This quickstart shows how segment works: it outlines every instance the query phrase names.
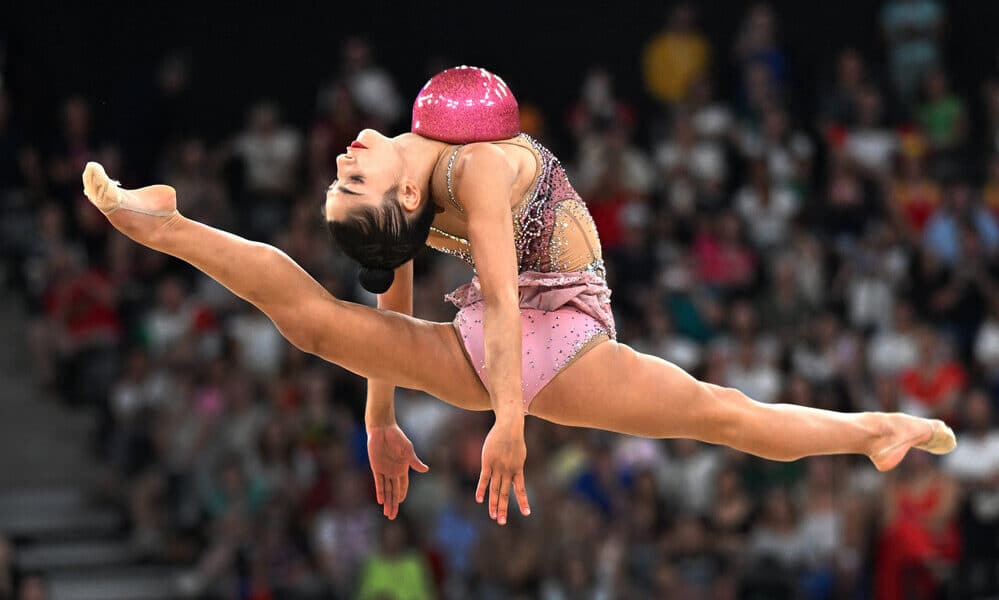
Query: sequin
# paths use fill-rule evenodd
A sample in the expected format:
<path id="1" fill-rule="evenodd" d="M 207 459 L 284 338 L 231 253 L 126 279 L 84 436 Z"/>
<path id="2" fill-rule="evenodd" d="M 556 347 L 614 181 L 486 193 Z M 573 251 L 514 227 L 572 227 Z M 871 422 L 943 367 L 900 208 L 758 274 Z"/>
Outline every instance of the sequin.
<path id="1" fill-rule="evenodd" d="M 514 137 L 520 130 L 519 108 L 515 97 L 502 78 L 482 68 L 462 65 L 442 71 L 430 78 L 417 95 L 412 108 L 411 131 L 422 136 L 452 143 L 466 143 L 507 139 Z"/>
<path id="2" fill-rule="evenodd" d="M 455 208 L 460 212 L 464 212 L 463 207 L 458 202 L 454 194 L 453 187 L 453 168 L 457 155 L 463 146 L 458 146 L 452 153 L 449 158 L 446 169 L 446 185 L 449 199 Z"/>
<path id="3" fill-rule="evenodd" d="M 539 161 L 539 172 L 530 190 L 515 207 L 513 217 L 515 249 L 517 253 L 521 307 L 522 377 L 525 412 L 536 394 L 581 353 L 601 342 L 616 336 L 605 267 L 595 226 L 582 200 L 572 187 L 563 167 L 550 151 L 532 138 L 521 134 Z M 489 389 L 488 373 L 485 364 L 483 320 L 484 301 L 477 277 L 445 297 L 459 308 L 454 324 L 460 332 L 467 352 L 483 384 Z M 431 228 L 428 245 L 463 259 L 474 268 L 470 241 L 437 228 Z M 451 158 L 446 175 L 451 202 L 460 207 L 453 195 L 451 175 L 455 153 Z"/>
<path id="4" fill-rule="evenodd" d="M 606 275 L 596 227 L 583 201 L 572 187 L 560 162 L 548 149 L 526 134 L 520 135 L 538 159 L 539 171 L 535 181 L 523 199 L 517 203 L 513 216 L 514 238 L 519 272 L 591 272 L 605 279 Z M 427 244 L 435 249 L 458 257 L 475 267 L 468 240 L 432 226 Z M 459 210 L 464 212 L 453 191 L 453 165 L 460 147 L 452 151 L 445 174 L 445 180 L 450 202 Z"/>

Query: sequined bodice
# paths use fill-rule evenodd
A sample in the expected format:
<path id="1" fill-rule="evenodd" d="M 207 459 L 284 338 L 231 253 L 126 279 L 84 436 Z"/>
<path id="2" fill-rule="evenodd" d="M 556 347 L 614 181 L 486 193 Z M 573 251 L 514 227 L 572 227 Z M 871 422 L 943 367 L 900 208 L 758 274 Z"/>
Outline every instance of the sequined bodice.
<path id="1" fill-rule="evenodd" d="M 513 220 L 519 272 L 537 272 L 544 273 L 589 271 L 603 278 L 605 273 L 600 244 L 595 225 L 584 203 L 572 186 L 561 163 L 548 149 L 526 134 L 521 134 L 517 141 L 505 142 L 531 149 L 540 163 L 536 179 L 524 198 L 514 207 Z M 474 267 L 470 241 L 432 226 L 427 245 L 435 249 L 461 258 Z M 454 160 L 460 150 L 460 146 L 452 152 L 447 165 L 446 179 L 450 202 L 459 210 L 463 210 L 453 195 L 451 176 Z"/>

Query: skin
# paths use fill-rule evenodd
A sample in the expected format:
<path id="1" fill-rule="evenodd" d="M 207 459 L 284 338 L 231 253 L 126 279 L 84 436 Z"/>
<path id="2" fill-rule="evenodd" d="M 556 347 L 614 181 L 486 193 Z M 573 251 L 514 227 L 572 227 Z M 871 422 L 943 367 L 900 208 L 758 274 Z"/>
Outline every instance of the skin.
<path id="1" fill-rule="evenodd" d="M 420 390 L 465 410 L 493 410 L 497 420 L 484 442 L 477 501 L 488 501 L 490 518 L 506 524 L 511 486 L 523 515 L 530 512 L 524 480 L 524 412 L 520 392 L 520 330 L 511 206 L 529 188 L 534 176 L 535 160 L 525 149 L 487 144 L 470 144 L 462 151 L 454 170 L 455 192 L 465 209 L 460 215 L 439 201 L 436 223 L 470 240 L 487 307 L 485 314 L 486 359 L 490 380 L 497 382 L 490 396 L 478 379 L 450 323 L 434 323 L 412 318 L 412 264 L 400 266 L 392 288 L 380 296 L 378 309 L 336 299 L 280 250 L 197 223 L 175 212 L 160 217 L 114 207 L 176 211 L 176 193 L 170 186 L 156 185 L 134 190 L 118 189 L 99 164 L 89 163 L 83 175 L 85 193 L 119 231 L 141 244 L 190 263 L 266 314 L 291 344 L 369 379 L 366 415 L 371 460 L 379 501 L 389 519 L 395 517 L 408 489 L 408 469 L 427 470 L 395 422 L 391 396 L 395 385 Z M 689 438 L 727 446 L 768 459 L 786 461 L 812 455 L 851 453 L 867 455 L 879 470 L 893 469 L 913 445 L 939 454 L 954 448 L 953 435 L 944 423 L 893 413 L 838 413 L 800 406 L 757 403 L 736 390 L 698 381 L 676 366 L 613 341 L 602 342 L 578 358 L 538 394 L 531 405 L 531 415 L 556 423 L 655 438 Z M 389 188 L 396 187 L 401 207 L 411 212 L 436 198 L 446 198 L 446 190 L 432 189 L 433 173 L 446 146 L 408 133 L 391 139 L 366 129 L 358 138 L 365 148 L 352 148 L 337 158 L 338 180 L 328 189 L 325 218 L 344 218 L 353 203 L 378 203 Z"/>

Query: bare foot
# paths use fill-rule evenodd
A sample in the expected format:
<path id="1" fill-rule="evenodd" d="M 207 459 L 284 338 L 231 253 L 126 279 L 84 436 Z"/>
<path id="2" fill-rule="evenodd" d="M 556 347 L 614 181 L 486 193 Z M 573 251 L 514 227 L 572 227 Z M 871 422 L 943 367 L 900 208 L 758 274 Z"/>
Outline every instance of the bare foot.
<path id="1" fill-rule="evenodd" d="M 912 447 L 939 455 L 949 453 L 956 445 L 956 438 L 952 430 L 941 420 L 920 418 L 900 413 L 883 414 L 883 431 L 878 445 L 869 457 L 879 471 L 887 471 L 897 466 L 904 458 Z"/>

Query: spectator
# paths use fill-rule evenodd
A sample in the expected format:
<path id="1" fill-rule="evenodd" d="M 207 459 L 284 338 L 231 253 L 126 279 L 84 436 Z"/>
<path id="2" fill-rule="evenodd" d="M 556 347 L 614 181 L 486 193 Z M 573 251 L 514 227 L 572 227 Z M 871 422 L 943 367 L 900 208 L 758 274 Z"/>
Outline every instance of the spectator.
<path id="1" fill-rule="evenodd" d="M 152 356 L 157 359 L 166 358 L 171 359 L 182 356 L 192 357 L 193 352 L 203 359 L 216 357 L 219 350 L 212 335 L 216 327 L 215 317 L 207 308 L 202 306 L 187 292 L 183 283 L 179 278 L 171 277 L 162 281 L 157 290 L 157 303 L 149 312 L 144 324 L 145 339 Z"/>
<path id="2" fill-rule="evenodd" d="M 189 138 L 178 145 L 176 160 L 168 164 L 166 177 L 177 191 L 178 208 L 184 215 L 212 226 L 224 229 L 231 229 L 235 223 L 235 219 L 226 188 L 218 173 L 215 165 L 204 140 L 199 138 Z"/>
<path id="3" fill-rule="evenodd" d="M 954 155 L 961 150 L 966 141 L 967 133 L 967 110 L 962 100 L 950 90 L 947 76 L 942 69 L 934 69 L 926 75 L 924 87 L 924 100 L 919 106 L 916 114 L 917 120 L 933 151 L 937 162 L 955 159 Z M 951 173 L 956 167 L 947 164 L 945 173 Z"/>
<path id="4" fill-rule="evenodd" d="M 864 93 L 868 77 L 867 66 L 860 52 L 854 48 L 846 48 L 837 55 L 835 83 L 829 87 L 830 89 L 821 95 L 823 99 L 821 104 L 817 129 L 825 135 L 835 139 L 843 130 L 856 126 L 860 111 L 860 95 Z"/>
<path id="5" fill-rule="evenodd" d="M 963 237 L 966 233 L 977 236 L 983 246 L 982 250 L 991 255 L 999 245 L 999 225 L 993 215 L 978 202 L 970 185 L 966 182 L 959 182 L 949 187 L 942 206 L 927 223 L 925 233 L 925 242 L 929 251 L 933 253 L 949 266 L 955 266 L 959 260 L 973 258 L 962 254 Z"/>
<path id="6" fill-rule="evenodd" d="M 723 147 L 715 139 L 699 137 L 696 127 L 690 115 L 678 113 L 674 119 L 673 132 L 671 137 L 660 142 L 655 150 L 655 161 L 664 179 L 668 195 L 676 211 L 689 214 L 696 207 L 691 203 L 684 207 L 677 199 L 680 194 L 676 186 L 677 180 L 683 180 L 686 185 L 693 185 L 714 192 L 722 190 L 727 180 L 728 166 Z"/>
<path id="7" fill-rule="evenodd" d="M 926 171 L 922 154 L 909 151 L 901 155 L 899 173 L 891 184 L 887 195 L 888 207 L 899 226 L 910 236 L 917 237 L 925 231 L 926 226 L 943 201 L 943 192 L 938 182 L 929 177 Z"/>
<path id="8" fill-rule="evenodd" d="M 798 211 L 798 201 L 793 192 L 779 184 L 773 184 L 766 163 L 760 159 L 751 163 L 749 183 L 737 192 L 735 200 L 735 209 L 747 224 L 749 236 L 756 249 L 768 254 L 785 245 L 787 239 L 790 222 Z"/>
<path id="9" fill-rule="evenodd" d="M 586 194 L 591 214 L 600 232 L 602 245 L 605 250 L 612 251 L 624 241 L 624 226 L 622 213 L 629 205 L 644 202 L 651 188 L 653 177 L 653 170 L 649 160 L 642 151 L 632 143 L 629 131 L 620 126 L 615 126 L 603 133 L 589 136 L 581 142 L 577 170 L 581 176 L 573 178 L 581 194 Z"/>
<path id="10" fill-rule="evenodd" d="M 976 333 L 973 352 L 978 367 L 982 370 L 986 384 L 994 390 L 999 384 L 999 306 L 995 298 L 989 299 L 987 316 Z"/>
<path id="11" fill-rule="evenodd" d="M 781 109 L 773 106 L 763 109 L 759 126 L 745 126 L 741 141 L 741 150 L 748 159 L 765 161 L 773 182 L 777 185 L 790 186 L 799 196 L 803 194 L 811 173 L 814 148 L 810 139 L 806 134 L 791 129 L 787 113 Z"/>
<path id="12" fill-rule="evenodd" d="M 686 107 L 695 130 L 700 138 L 717 142 L 723 142 L 730 135 L 734 117 L 727 103 L 716 97 L 713 81 L 709 77 L 704 77 L 692 84 Z"/>
<path id="13" fill-rule="evenodd" d="M 985 208 L 991 212 L 995 220 L 999 221 L 999 153 L 990 159 L 988 165 L 986 181 L 982 188 L 981 195 Z"/>
<path id="14" fill-rule="evenodd" d="M 368 559 L 361 572 L 359 589 L 357 597 L 362 600 L 372 600 L 388 596 L 402 600 L 428 600 L 434 596 L 429 570 L 422 556 L 409 546 L 404 521 L 393 521 L 382 527 L 379 550 Z"/>
<path id="15" fill-rule="evenodd" d="M 960 540 L 956 522 L 957 500 L 957 489 L 953 481 L 933 463 L 933 458 L 924 453 L 912 453 L 906 460 L 899 475 L 893 477 L 886 492 L 882 518 L 885 527 L 878 540 L 878 558 L 875 568 L 875 599 L 880 600 L 899 600 L 916 597 L 931 597 L 939 587 L 934 573 L 941 567 L 952 565 L 958 556 Z"/>
<path id="16" fill-rule="evenodd" d="M 369 508 L 370 498 L 365 481 L 359 473 L 348 471 L 332 482 L 330 493 L 336 501 L 316 516 L 312 526 L 312 545 L 318 559 L 320 572 L 333 590 L 346 591 L 352 589 L 352 579 L 372 552 L 377 532 L 374 520 L 375 514 Z M 398 531 L 388 534 L 382 541 L 389 553 L 398 553 L 406 543 Z M 415 584 L 419 582 L 418 577 L 424 575 L 417 570 L 411 576 Z M 380 584 L 384 576 L 376 572 L 377 579 L 368 585 Z M 408 563 L 403 563 L 403 569 L 413 569 Z"/>
<path id="17" fill-rule="evenodd" d="M 936 0 L 890 0 L 881 7 L 880 24 L 886 40 L 891 78 L 896 92 L 902 101 L 910 104 L 914 102 L 919 85 L 926 72 L 933 66 L 941 62 L 940 41 L 945 19 L 944 10 Z"/>
<path id="18" fill-rule="evenodd" d="M 669 16 L 662 30 L 647 43 L 642 56 L 644 83 L 649 94 L 665 105 L 674 105 L 686 99 L 693 84 L 704 77 L 710 68 L 711 46 L 705 35 L 696 26 L 696 8 L 688 3 L 681 3 L 671 8 Z"/>
<path id="19" fill-rule="evenodd" d="M 918 335 L 914 311 L 911 305 L 902 301 L 894 307 L 892 320 L 890 324 L 876 332 L 869 342 L 867 352 L 868 368 L 874 376 L 892 376 L 918 365 Z"/>
<path id="20" fill-rule="evenodd" d="M 915 413 L 930 414 L 943 418 L 952 418 L 957 408 L 957 402 L 966 382 L 966 373 L 959 363 L 950 356 L 946 343 L 932 330 L 924 329 L 920 334 L 918 345 L 919 358 L 913 366 L 901 372 L 899 381 L 903 392 L 915 403 L 909 407 Z"/>
<path id="21" fill-rule="evenodd" d="M 62 105 L 62 128 L 61 135 L 53 141 L 49 154 L 51 158 L 48 168 L 50 182 L 61 198 L 71 198 L 77 192 L 79 175 L 88 161 L 93 159 L 96 153 L 97 144 L 92 129 L 92 117 L 89 103 L 81 96 L 70 96 Z"/>
<path id="22" fill-rule="evenodd" d="M 586 74 L 579 99 L 569 112 L 568 121 L 569 128 L 583 148 L 589 143 L 603 139 L 609 131 L 629 131 L 635 122 L 632 108 L 615 95 L 613 75 L 602 66 L 593 66 Z M 588 173 L 587 169 L 580 168 L 581 173 Z"/>
<path id="23" fill-rule="evenodd" d="M 962 559 L 962 592 L 968 596 L 993 594 L 999 590 L 999 569 L 996 562 L 999 557 L 999 432 L 995 426 L 990 398 L 981 390 L 972 390 L 965 401 L 962 418 L 964 432 L 961 447 L 944 460 L 943 470 L 959 482 L 966 498 L 961 509 L 961 534 L 966 552 Z"/>
<path id="24" fill-rule="evenodd" d="M 714 485 L 715 477 L 722 464 L 722 458 L 719 452 L 715 449 L 692 440 L 678 439 L 671 443 L 671 457 L 663 466 L 656 477 L 661 494 L 672 501 L 681 515 L 694 518 L 707 515 L 714 499 L 715 492 Z"/>
<path id="25" fill-rule="evenodd" d="M 887 127 L 883 121 L 882 98 L 875 88 L 865 87 L 857 91 L 855 96 L 856 110 L 856 123 L 847 130 L 844 146 L 845 155 L 866 175 L 876 181 L 885 181 L 891 174 L 898 145 L 896 133 Z"/>
<path id="26" fill-rule="evenodd" d="M 787 75 L 786 58 L 778 46 L 776 30 L 777 25 L 774 11 L 771 5 L 762 2 L 753 5 L 747 13 L 737 34 L 734 46 L 734 52 L 737 62 L 744 70 L 751 65 L 759 65 L 765 68 L 770 78 L 778 88 L 782 86 Z"/>
<path id="27" fill-rule="evenodd" d="M 346 40 L 343 47 L 343 80 L 358 108 L 373 120 L 368 126 L 383 130 L 392 128 L 402 114 L 403 106 L 394 81 L 389 73 L 374 61 L 372 48 L 368 42 L 358 37 L 351 37 Z"/>
<path id="28" fill-rule="evenodd" d="M 281 208 L 293 194 L 295 179 L 298 175 L 299 161 L 301 153 L 301 138 L 297 130 L 282 122 L 278 106 L 270 102 L 261 102 L 254 105 L 249 112 L 246 128 L 234 139 L 232 147 L 234 154 L 242 161 L 245 172 L 243 184 L 247 193 L 252 194 L 253 202 L 248 203 L 248 233 L 259 239 L 263 239 L 267 232 L 272 231 L 281 224 L 284 212 Z"/>

